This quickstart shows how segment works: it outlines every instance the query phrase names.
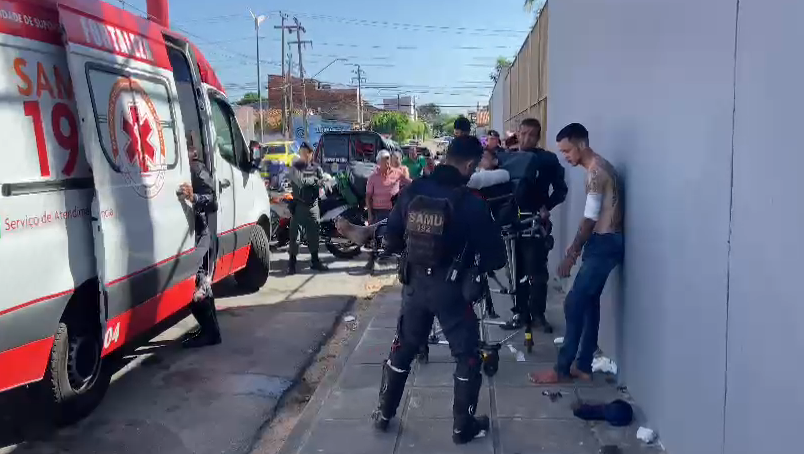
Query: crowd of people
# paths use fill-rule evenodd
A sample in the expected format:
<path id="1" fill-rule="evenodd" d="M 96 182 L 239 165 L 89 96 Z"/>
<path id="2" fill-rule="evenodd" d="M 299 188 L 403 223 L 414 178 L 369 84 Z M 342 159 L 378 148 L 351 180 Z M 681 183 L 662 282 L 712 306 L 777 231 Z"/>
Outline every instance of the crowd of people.
<path id="1" fill-rule="evenodd" d="M 376 171 L 367 179 L 365 204 L 370 224 L 386 221 L 385 230 L 375 235 L 366 269 L 373 270 L 382 238 L 383 254 L 400 253 L 399 272 L 403 301 L 396 335 L 382 373 L 378 407 L 373 416 L 375 428 L 386 430 L 400 403 L 412 361 L 426 343 L 433 321 L 437 317 L 455 360 L 452 440 L 461 445 L 488 431 L 489 417 L 474 415 L 482 382 L 479 325 L 472 305 L 484 295 L 471 291 L 477 277 L 495 272 L 516 261 L 514 316 L 503 326 L 511 330 L 534 326 L 552 333 L 552 326 L 545 317 L 549 273 L 547 256 L 553 245 L 551 211 L 565 200 L 568 190 L 557 154 L 539 147 L 542 131 L 538 119 L 522 119 L 517 132 L 503 140 L 497 131 L 489 131 L 484 144 L 472 134 L 469 120 L 462 117 L 454 122 L 455 136 L 442 163 L 436 166 L 427 156 L 418 156 L 414 146 L 406 156 L 386 150 L 378 151 Z M 609 274 L 623 260 L 623 215 L 617 173 L 609 162 L 590 148 L 589 133 L 583 125 L 576 123 L 565 126 L 556 137 L 557 146 L 568 164 L 586 169 L 586 204 L 577 234 L 565 252 L 557 273 L 560 278 L 568 278 L 579 257 L 584 259 L 563 305 L 566 331 L 557 361 L 553 369 L 531 373 L 531 381 L 542 384 L 591 379 L 593 355 L 597 349 L 601 294 Z M 215 255 L 210 243 L 209 219 L 217 211 L 214 190 L 208 171 L 187 139 L 193 165 L 193 182 L 181 186 L 176 192 L 195 206 L 198 247 L 207 252 L 200 266 L 192 309 L 201 327 L 184 342 L 189 347 L 215 344 L 221 342 L 210 284 L 211 269 L 209 257 Z M 318 245 L 319 201 L 325 174 L 313 161 L 313 149 L 304 143 L 289 175 L 295 203 L 292 215 L 288 274 L 296 273 L 299 231 L 304 227 L 309 245 Z M 540 235 L 516 236 L 515 247 L 506 249 L 502 234 L 524 217 L 540 224 Z M 510 196 L 516 208 L 505 215 L 486 201 L 501 194 Z M 315 246 L 310 248 L 312 270 L 326 271 Z"/>
<path id="2" fill-rule="evenodd" d="M 393 190 L 400 193 L 389 214 L 383 211 L 388 220 L 383 239 L 388 252 L 404 252 L 398 268 L 403 300 L 395 339 L 382 373 L 378 406 L 373 415 L 375 429 L 386 431 L 399 406 L 412 362 L 428 338 L 434 317 L 438 319 L 455 360 L 452 440 L 460 445 L 484 434 L 490 427 L 488 416 L 475 416 L 482 381 L 479 326 L 473 307 L 481 295 L 467 290 L 479 275 L 493 273 L 515 260 L 517 264 L 514 315 L 504 326 L 509 329 L 535 325 L 550 333 L 553 329 L 545 316 L 548 277 L 547 255 L 553 246 L 550 212 L 564 201 L 568 192 L 563 168 L 556 154 L 538 147 L 542 131 L 538 120 L 529 118 L 522 121 L 516 135 L 509 135 L 504 142 L 497 131 L 489 131 L 485 145 L 472 135 L 469 120 L 460 117 L 455 123 L 455 138 L 448 147 L 445 160 L 426 178 L 412 179 L 410 169 L 394 179 Z M 564 304 L 566 331 L 556 366 L 551 370 L 534 372 L 529 376 L 534 383 L 556 383 L 567 380 L 590 380 L 600 321 L 600 296 L 609 274 L 623 258 L 622 213 L 617 175 L 612 165 L 590 148 L 588 130 L 577 122 L 562 128 L 555 140 L 568 165 L 585 167 L 587 196 L 583 220 L 557 271 L 559 277 L 568 278 L 579 257 L 584 259 Z M 509 257 L 502 236 L 503 228 L 509 229 L 524 217 L 538 221 L 542 235 L 516 236 L 515 257 Z M 511 219 L 497 212 L 477 194 L 496 189 L 508 192 L 517 205 Z M 395 172 L 389 163 L 381 172 Z"/>

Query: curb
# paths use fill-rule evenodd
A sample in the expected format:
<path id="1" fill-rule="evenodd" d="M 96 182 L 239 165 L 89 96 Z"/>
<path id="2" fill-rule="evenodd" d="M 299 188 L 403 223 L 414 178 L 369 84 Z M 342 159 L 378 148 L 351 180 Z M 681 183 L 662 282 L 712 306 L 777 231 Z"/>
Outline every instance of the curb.
<path id="1" fill-rule="evenodd" d="M 295 375 L 291 380 L 290 385 L 284 390 L 274 406 L 270 410 L 267 414 L 266 418 L 256 431 L 244 452 L 249 453 L 253 452 L 260 440 L 262 435 L 276 416 L 279 411 L 286 403 L 287 398 L 300 382 L 311 365 L 321 350 L 332 337 L 337 329 L 343 316 L 347 312 L 353 307 L 357 297 L 353 296 L 349 296 L 340 310 L 336 312 L 335 316 L 331 325 L 320 338 L 318 343 L 315 345 L 310 353 L 301 364 Z"/>
<path id="2" fill-rule="evenodd" d="M 399 288 L 398 284 L 392 284 L 384 287 L 372 297 L 372 303 L 366 313 L 367 322 L 359 324 L 358 328 L 353 334 L 342 351 L 340 356 L 333 366 L 320 383 L 302 412 L 295 426 L 287 438 L 279 454 L 296 454 L 307 440 L 320 410 L 331 391 L 335 387 L 348 360 L 356 349 L 369 325 L 381 308 L 380 304 L 375 304 L 375 300 Z"/>

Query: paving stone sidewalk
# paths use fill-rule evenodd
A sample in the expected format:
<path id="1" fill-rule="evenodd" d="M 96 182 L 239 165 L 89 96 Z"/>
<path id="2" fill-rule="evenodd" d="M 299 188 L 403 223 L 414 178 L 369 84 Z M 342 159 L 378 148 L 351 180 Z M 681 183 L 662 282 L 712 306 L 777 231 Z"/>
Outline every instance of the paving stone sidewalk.
<path id="1" fill-rule="evenodd" d="M 376 405 L 382 364 L 386 359 L 394 334 L 401 298 L 398 286 L 377 296 L 367 327 L 360 338 L 356 339 L 343 364 L 320 386 L 282 450 L 282 454 L 447 454 L 454 453 L 501 454 L 597 454 L 603 446 L 616 445 L 622 454 L 653 454 L 662 452 L 658 446 L 644 446 L 635 436 L 638 424 L 625 428 L 614 428 L 605 423 L 587 423 L 574 417 L 570 405 L 578 398 L 588 401 L 630 400 L 629 396 L 617 390 L 613 377 L 596 376 L 592 384 L 575 383 L 559 386 L 535 386 L 529 382 L 527 372 L 551 367 L 558 353 L 552 340 L 563 332 L 562 295 L 557 292 L 551 294 L 548 317 L 557 324 L 555 334 L 534 333 L 535 346 L 531 354 L 524 353 L 522 333 L 510 340 L 511 348 L 503 345 L 499 372 L 491 379 L 485 377 L 477 413 L 491 415 L 492 427 L 488 436 L 458 447 L 451 442 L 453 373 L 454 365 L 447 346 L 431 346 L 430 364 L 414 364 L 399 412 L 387 433 L 376 433 L 371 426 L 369 417 Z M 510 301 L 497 294 L 494 299 L 499 313 L 504 317 L 509 315 Z M 503 339 L 504 332 L 490 326 L 487 330 L 490 340 Z M 552 402 L 542 391 L 560 392 L 562 397 Z"/>

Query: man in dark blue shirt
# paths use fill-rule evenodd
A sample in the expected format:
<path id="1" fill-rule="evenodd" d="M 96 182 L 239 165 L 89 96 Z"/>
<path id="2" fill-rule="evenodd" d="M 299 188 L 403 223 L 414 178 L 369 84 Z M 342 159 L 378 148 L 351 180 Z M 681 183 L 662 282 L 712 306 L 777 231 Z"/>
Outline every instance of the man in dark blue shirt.
<path id="1" fill-rule="evenodd" d="M 518 133 L 520 150 L 518 153 L 531 153 L 532 173 L 523 182 L 525 190 L 517 200 L 520 211 L 540 215 L 541 221 L 548 235 L 539 237 L 518 238 L 516 247 L 517 281 L 515 315 L 502 329 L 518 329 L 529 322 L 547 333 L 551 333 L 553 329 L 545 316 L 549 276 L 548 265 L 548 254 L 553 246 L 553 238 L 549 234 L 551 230 L 550 211 L 565 200 L 568 190 L 565 180 L 563 167 L 555 154 L 538 147 L 541 134 L 541 126 L 538 120 L 531 118 L 522 119 Z M 509 156 L 517 156 L 516 152 Z"/>
<path id="2" fill-rule="evenodd" d="M 378 409 L 374 414 L 375 428 L 386 430 L 399 405 L 412 361 L 428 337 L 434 316 L 438 318 L 457 364 L 454 376 L 453 441 L 458 444 L 466 443 L 489 430 L 488 416 L 474 417 L 482 381 L 479 329 L 471 298 L 464 295 L 464 283 L 475 273 L 486 273 L 501 269 L 507 261 L 500 229 L 494 222 L 486 203 L 464 187 L 482 155 L 482 146 L 476 137 L 466 136 L 454 139 L 447 152 L 445 163 L 436 167 L 431 176 L 415 181 L 401 193 L 389 218 L 384 238 L 388 252 L 406 251 L 400 267 L 400 279 L 403 284 L 403 301 L 396 336 L 388 360 L 384 366 Z M 443 257 L 439 258 L 431 251 L 439 251 Z M 440 212 L 438 207 L 448 207 Z"/>

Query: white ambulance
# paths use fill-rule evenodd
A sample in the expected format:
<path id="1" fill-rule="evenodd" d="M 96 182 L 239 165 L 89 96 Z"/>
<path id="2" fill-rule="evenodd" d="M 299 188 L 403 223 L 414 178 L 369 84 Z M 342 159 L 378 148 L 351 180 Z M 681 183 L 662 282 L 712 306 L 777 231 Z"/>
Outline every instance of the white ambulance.
<path id="1" fill-rule="evenodd" d="M 219 80 L 202 53 L 184 37 L 168 29 L 167 0 L 148 0 L 150 21 L 98 0 L 0 0 L 0 158 L 0 376 L 0 392 L 30 384 L 30 395 L 41 397 L 57 422 L 70 422 L 85 415 L 98 404 L 110 381 L 103 360 L 190 304 L 201 254 L 196 249 L 192 207 L 176 195 L 180 184 L 191 181 L 187 142 L 192 141 L 215 178 L 219 209 L 210 224 L 219 241 L 213 281 L 233 274 L 239 285 L 255 290 L 265 283 L 269 273 L 270 201 L 257 167 L 261 157 L 250 153 Z"/>

